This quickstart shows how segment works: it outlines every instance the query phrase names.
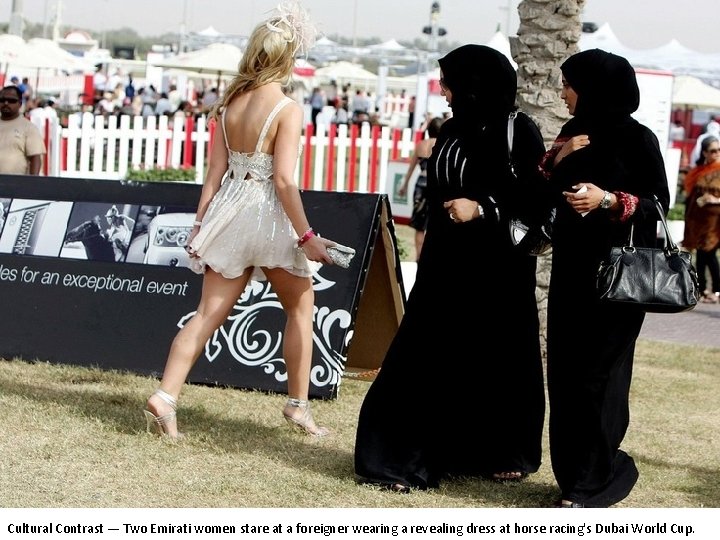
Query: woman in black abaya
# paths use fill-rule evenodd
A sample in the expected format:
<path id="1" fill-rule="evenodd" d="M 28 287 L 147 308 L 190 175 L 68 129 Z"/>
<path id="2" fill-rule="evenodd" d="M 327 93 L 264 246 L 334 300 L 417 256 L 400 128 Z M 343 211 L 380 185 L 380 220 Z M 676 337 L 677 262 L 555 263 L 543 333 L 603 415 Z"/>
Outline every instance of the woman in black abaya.
<path id="1" fill-rule="evenodd" d="M 543 160 L 543 167 L 558 198 L 558 207 L 553 236 L 553 257 L 548 306 L 548 386 L 550 409 L 550 448 L 553 471 L 561 491 L 560 507 L 607 507 L 625 499 L 637 481 L 638 471 L 632 458 L 620 448 L 629 423 L 629 395 L 635 345 L 645 314 L 635 309 L 599 303 L 596 291 L 596 269 L 612 246 L 625 243 L 632 223 L 636 245 L 651 246 L 656 244 L 657 213 L 652 197 L 657 196 L 665 210 L 669 203 L 668 183 L 657 139 L 653 133 L 630 116 L 639 106 L 639 92 L 634 70 L 626 59 L 595 48 L 573 55 L 562 64 L 563 86 L 561 95 L 573 117 L 563 127 L 555 143 Z"/>
<path id="2" fill-rule="evenodd" d="M 445 475 L 472 475 L 503 480 L 518 480 L 537 470 L 541 460 L 541 439 L 544 414 L 544 391 L 535 290 L 536 259 L 512 248 L 507 222 L 511 215 L 523 215 L 532 220 L 541 210 L 535 193 L 544 182 L 537 165 L 545 150 L 539 130 L 528 116 L 520 113 L 515 121 L 513 153 L 517 178 L 510 175 L 507 140 L 508 114 L 515 109 L 516 75 L 508 60 L 500 53 L 486 46 L 464 45 L 440 59 L 442 90 L 454 114 L 444 123 L 428 164 L 428 193 L 429 215 L 426 237 L 404 318 L 361 408 L 355 447 L 355 470 L 359 480 L 402 491 L 435 487 Z"/>

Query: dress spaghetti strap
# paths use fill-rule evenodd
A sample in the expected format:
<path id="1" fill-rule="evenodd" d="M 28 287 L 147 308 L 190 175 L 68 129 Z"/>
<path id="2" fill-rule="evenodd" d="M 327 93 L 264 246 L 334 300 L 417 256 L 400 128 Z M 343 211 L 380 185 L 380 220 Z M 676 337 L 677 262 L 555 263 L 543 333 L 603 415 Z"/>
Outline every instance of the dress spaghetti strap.
<path id="1" fill-rule="evenodd" d="M 278 102 L 268 116 L 264 124 L 257 142 L 255 153 L 261 152 L 261 149 L 268 130 L 273 121 L 275 117 L 282 108 L 292 100 L 292 99 L 286 96 Z"/>

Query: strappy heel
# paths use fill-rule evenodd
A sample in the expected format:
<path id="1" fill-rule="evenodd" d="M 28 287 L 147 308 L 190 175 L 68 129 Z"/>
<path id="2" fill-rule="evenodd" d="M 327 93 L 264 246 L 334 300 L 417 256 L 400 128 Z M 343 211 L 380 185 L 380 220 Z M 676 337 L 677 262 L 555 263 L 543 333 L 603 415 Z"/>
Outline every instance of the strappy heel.
<path id="1" fill-rule="evenodd" d="M 299 430 L 310 436 L 319 437 L 323 437 L 329 434 L 329 430 L 324 427 L 320 427 L 315 424 L 308 401 L 294 398 L 288 398 L 285 407 L 283 411 L 283 415 L 290 426 Z M 290 414 L 289 409 L 302 409 L 302 414 L 298 416 L 294 416 Z"/>
<path id="2" fill-rule="evenodd" d="M 148 433 L 155 433 L 162 436 L 163 435 L 173 439 L 178 439 L 184 436 L 178 432 L 174 435 L 169 434 L 169 426 L 172 422 L 176 422 L 177 401 L 173 396 L 159 388 L 151 395 L 158 397 L 172 408 L 172 411 L 164 415 L 158 416 L 154 414 L 147 408 L 143 411 L 146 419 L 146 429 Z"/>

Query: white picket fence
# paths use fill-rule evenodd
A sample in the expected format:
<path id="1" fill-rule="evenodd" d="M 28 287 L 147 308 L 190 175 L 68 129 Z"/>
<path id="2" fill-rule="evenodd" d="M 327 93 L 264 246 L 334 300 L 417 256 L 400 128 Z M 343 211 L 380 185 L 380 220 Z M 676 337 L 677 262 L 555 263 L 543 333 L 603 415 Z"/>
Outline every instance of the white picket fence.
<path id="1" fill-rule="evenodd" d="M 206 121 L 205 117 L 194 120 L 175 122 L 167 116 L 156 117 L 102 116 L 86 113 L 70 116 L 67 127 L 62 127 L 55 121 L 49 121 L 44 132 L 48 149 L 44 172 L 50 176 L 124 180 L 129 170 L 137 169 L 194 167 L 196 174 L 196 182 L 202 183 L 209 150 L 214 139 L 215 125 Z M 317 133 L 311 134 L 312 127 L 308 126 L 302 138 L 302 150 L 296 170 L 296 180 L 303 189 L 369 192 L 385 192 L 388 164 L 392 160 L 406 159 L 411 155 L 418 135 L 407 128 L 371 127 L 368 123 L 358 127 L 345 126 L 326 126 L 319 124 Z"/>

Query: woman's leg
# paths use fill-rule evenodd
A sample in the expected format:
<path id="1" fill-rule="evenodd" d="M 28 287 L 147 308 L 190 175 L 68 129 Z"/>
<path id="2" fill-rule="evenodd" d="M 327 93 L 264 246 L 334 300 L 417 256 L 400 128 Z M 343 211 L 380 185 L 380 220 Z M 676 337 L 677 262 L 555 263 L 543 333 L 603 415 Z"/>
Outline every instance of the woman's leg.
<path id="1" fill-rule="evenodd" d="M 295 276 L 282 269 L 263 269 L 267 276 L 283 307 L 286 317 L 283 345 L 283 355 L 286 363 L 288 374 L 288 395 L 297 399 L 306 400 L 308 396 L 313 343 L 313 325 L 314 293 L 311 279 Z"/>
<path id="2" fill-rule="evenodd" d="M 425 234 L 424 230 L 416 230 L 415 233 L 416 258 L 416 261 L 418 261 L 420 257 L 421 250 L 424 242 Z"/>
<path id="3" fill-rule="evenodd" d="M 698 277 L 698 284 L 702 295 L 707 288 L 707 280 L 706 276 L 707 260 L 707 252 L 700 249 L 696 249 L 696 269 Z"/>
<path id="4" fill-rule="evenodd" d="M 313 345 L 313 327 L 314 293 L 311 279 L 295 276 L 280 268 L 263 269 L 283 307 L 286 317 L 286 322 L 283 341 L 283 353 L 288 375 L 288 397 L 291 398 L 283 411 L 285 416 L 296 423 L 308 433 L 314 435 L 323 435 L 328 432 L 322 428 L 318 428 L 312 418 L 307 402 L 308 398 Z"/>
<path id="5" fill-rule="evenodd" d="M 707 266 L 711 277 L 712 285 L 711 292 L 716 293 L 720 293 L 720 264 L 717 257 L 717 248 L 707 252 Z"/>
<path id="6" fill-rule="evenodd" d="M 238 278 L 228 279 L 208 268 L 204 275 L 201 298 L 196 313 L 177 334 L 172 342 L 159 389 L 169 395 L 173 400 L 177 399 L 190 371 L 207 341 L 216 329 L 220 327 L 227 318 L 246 285 L 253 269 L 248 269 Z M 148 399 L 147 410 L 158 418 L 172 413 L 174 407 L 167 399 L 163 399 L 162 395 L 154 394 Z M 177 437 L 177 429 L 176 422 L 172 421 L 163 426 L 165 433 L 172 437 Z"/>

